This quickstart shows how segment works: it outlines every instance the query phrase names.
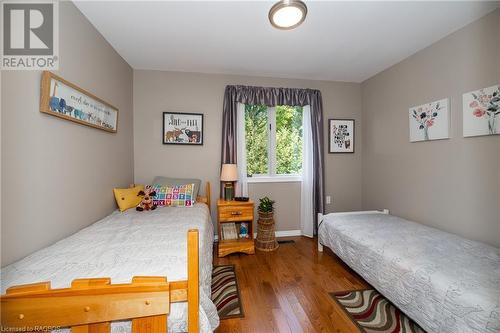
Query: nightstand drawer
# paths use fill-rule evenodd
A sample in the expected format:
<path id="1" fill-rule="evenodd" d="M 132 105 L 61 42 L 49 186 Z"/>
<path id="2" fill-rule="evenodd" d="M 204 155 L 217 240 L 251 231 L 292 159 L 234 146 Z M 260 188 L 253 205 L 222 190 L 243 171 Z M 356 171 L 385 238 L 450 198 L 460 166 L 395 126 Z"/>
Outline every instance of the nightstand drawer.
<path id="1" fill-rule="evenodd" d="M 226 206 L 224 207 L 219 207 L 219 220 L 223 222 L 228 221 L 242 221 L 253 220 L 253 206 Z"/>

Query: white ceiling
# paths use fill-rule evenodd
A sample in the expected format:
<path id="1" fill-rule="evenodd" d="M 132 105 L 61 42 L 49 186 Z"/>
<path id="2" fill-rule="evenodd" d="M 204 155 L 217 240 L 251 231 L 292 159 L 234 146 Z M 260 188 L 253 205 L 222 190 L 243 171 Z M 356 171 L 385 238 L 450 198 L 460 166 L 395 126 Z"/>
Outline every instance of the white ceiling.
<path id="1" fill-rule="evenodd" d="M 293 31 L 283 31 L 273 28 L 268 21 L 267 14 L 273 2 L 265 1 L 158 1 L 154 2 L 138 1 L 76 1 L 76 5 L 117 51 L 134 69 L 146 69 L 193 72 L 237 74 L 262 76 L 360 82 L 387 68 L 500 6 L 500 2 L 334 2 L 305 0 L 309 11 L 305 23 Z"/>

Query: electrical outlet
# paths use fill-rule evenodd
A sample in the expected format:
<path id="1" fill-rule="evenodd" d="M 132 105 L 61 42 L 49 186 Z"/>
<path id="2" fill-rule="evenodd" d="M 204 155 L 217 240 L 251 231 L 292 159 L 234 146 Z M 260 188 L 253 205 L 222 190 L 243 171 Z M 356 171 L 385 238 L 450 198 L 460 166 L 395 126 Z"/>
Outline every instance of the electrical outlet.
<path id="1" fill-rule="evenodd" d="M 326 204 L 331 204 L 331 196 L 326 196 Z"/>

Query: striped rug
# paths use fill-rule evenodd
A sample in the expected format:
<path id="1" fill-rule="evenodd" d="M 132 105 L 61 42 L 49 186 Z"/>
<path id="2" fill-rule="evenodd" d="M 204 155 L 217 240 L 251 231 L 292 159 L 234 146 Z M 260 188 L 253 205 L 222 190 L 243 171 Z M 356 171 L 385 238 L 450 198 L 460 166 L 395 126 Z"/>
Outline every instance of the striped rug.
<path id="1" fill-rule="evenodd" d="M 212 274 L 212 293 L 211 297 L 214 304 L 216 305 L 218 313 L 220 319 L 225 319 L 239 317 L 243 317 L 243 312 L 240 299 L 240 296 L 234 265 L 223 265 L 219 266 L 214 266 Z"/>
<path id="2" fill-rule="evenodd" d="M 335 299 L 362 331 L 368 333 L 378 333 L 382 332 L 387 333 L 426 333 L 421 328 L 378 292 L 372 289 L 362 290 L 329 293 Z"/>

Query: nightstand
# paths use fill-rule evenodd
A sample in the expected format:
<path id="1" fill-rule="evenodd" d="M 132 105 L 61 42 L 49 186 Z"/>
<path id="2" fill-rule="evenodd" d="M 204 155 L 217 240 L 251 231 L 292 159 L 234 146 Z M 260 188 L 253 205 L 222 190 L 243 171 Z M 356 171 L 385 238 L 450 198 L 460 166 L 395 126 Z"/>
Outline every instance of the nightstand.
<path id="1" fill-rule="evenodd" d="M 250 254 L 255 254 L 253 231 L 254 209 L 254 202 L 252 201 L 243 202 L 239 201 L 227 201 L 219 199 L 217 203 L 218 236 L 218 256 L 222 257 L 231 253 L 240 252 Z M 248 225 L 248 238 L 224 239 L 222 229 L 223 224 L 228 223 L 235 223 L 239 235 L 239 227 L 242 222 L 246 222 Z"/>

